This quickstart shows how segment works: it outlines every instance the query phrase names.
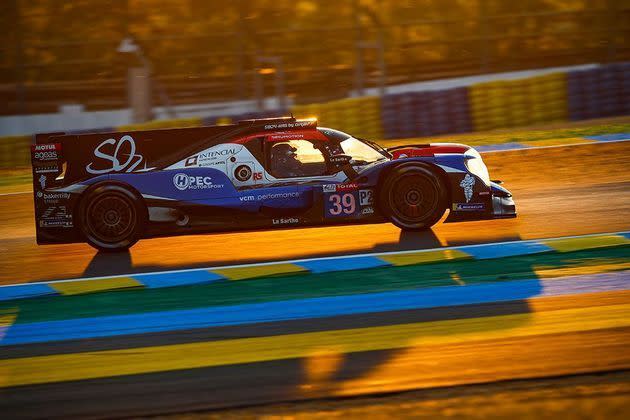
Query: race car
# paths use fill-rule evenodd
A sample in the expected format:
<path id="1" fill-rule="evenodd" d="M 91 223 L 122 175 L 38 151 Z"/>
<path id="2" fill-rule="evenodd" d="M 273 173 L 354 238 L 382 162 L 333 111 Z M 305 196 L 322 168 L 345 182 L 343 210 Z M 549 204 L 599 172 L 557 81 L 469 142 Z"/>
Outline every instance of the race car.
<path id="1" fill-rule="evenodd" d="M 330 128 L 319 127 L 316 120 L 285 118 L 246 120 L 231 125 L 127 132 L 81 134 L 51 133 L 36 135 L 32 151 L 33 179 L 37 244 L 85 242 L 102 251 L 124 251 L 143 238 L 195 233 L 345 224 L 392 223 L 401 229 L 414 231 L 428 229 L 441 220 L 448 210 L 445 222 L 516 217 L 516 212 L 511 193 L 490 178 L 481 156 L 476 150 L 466 145 L 445 143 L 417 144 L 386 149 L 373 142 Z"/>

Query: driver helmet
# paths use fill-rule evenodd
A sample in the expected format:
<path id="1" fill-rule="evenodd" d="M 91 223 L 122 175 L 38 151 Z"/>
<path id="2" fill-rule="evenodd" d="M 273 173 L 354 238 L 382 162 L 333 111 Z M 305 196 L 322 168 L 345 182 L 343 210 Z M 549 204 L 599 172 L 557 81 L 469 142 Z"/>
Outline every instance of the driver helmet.
<path id="1" fill-rule="evenodd" d="M 275 157 L 279 159 L 295 159 L 295 154 L 297 151 L 297 149 L 288 143 L 281 143 L 276 145 L 273 149 Z"/>

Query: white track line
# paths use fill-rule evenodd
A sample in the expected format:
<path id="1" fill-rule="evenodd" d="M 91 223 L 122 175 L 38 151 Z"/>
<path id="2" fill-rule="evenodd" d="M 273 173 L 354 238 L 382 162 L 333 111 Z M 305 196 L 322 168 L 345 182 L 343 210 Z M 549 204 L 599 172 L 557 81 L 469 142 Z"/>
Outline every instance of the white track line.
<path id="1" fill-rule="evenodd" d="M 544 146 L 524 147 L 514 148 L 502 150 L 501 149 L 497 150 L 481 151 L 480 154 L 493 153 L 500 153 L 527 150 L 547 149 L 552 148 L 570 147 L 591 145 L 598 144 L 603 144 L 616 143 L 630 141 L 630 138 L 624 139 L 605 141 L 597 141 L 585 143 L 577 143 L 558 145 Z M 20 192 L 0 193 L 0 196 L 8 196 L 15 195 L 32 194 L 32 191 L 22 191 Z M 482 145 L 485 146 L 493 146 L 491 145 Z"/>

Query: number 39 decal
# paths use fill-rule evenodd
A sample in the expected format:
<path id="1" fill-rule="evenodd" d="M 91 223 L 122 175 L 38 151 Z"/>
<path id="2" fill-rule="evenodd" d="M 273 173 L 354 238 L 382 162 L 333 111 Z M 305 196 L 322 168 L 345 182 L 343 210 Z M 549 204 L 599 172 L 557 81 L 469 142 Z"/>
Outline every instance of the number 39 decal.
<path id="1" fill-rule="evenodd" d="M 338 216 L 351 215 L 355 214 L 356 210 L 356 199 L 354 193 L 346 193 L 342 194 L 333 194 L 329 195 L 328 200 L 328 214 L 332 216 Z"/>

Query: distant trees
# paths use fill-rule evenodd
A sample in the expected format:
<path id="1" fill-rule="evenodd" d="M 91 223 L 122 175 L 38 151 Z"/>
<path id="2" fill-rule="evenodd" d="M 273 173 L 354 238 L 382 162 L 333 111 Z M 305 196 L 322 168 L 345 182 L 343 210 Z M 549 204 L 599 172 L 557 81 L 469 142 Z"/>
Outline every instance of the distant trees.
<path id="1" fill-rule="evenodd" d="M 156 74 L 162 76 L 225 76 L 252 69 L 255 55 L 282 56 L 286 67 L 296 78 L 309 78 L 313 69 L 352 67 L 357 40 L 374 41 L 380 24 L 385 34 L 386 61 L 393 77 L 435 65 L 437 69 L 467 66 L 489 71 L 501 63 L 512 63 L 515 68 L 538 59 L 543 66 L 552 57 L 568 56 L 605 59 L 621 51 L 629 15 L 627 3 L 619 0 L 233 0 L 76 0 L 65 2 L 53 0 L 3 0 L 0 10 L 0 83 L 84 80 L 122 77 L 124 66 L 115 50 L 123 37 L 132 34 L 154 63 Z M 367 71 L 375 71 L 373 52 L 365 51 Z M 380 22 L 356 12 L 358 6 L 371 10 Z M 356 25 L 362 28 L 359 36 Z"/>

